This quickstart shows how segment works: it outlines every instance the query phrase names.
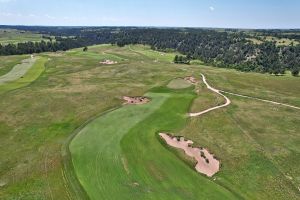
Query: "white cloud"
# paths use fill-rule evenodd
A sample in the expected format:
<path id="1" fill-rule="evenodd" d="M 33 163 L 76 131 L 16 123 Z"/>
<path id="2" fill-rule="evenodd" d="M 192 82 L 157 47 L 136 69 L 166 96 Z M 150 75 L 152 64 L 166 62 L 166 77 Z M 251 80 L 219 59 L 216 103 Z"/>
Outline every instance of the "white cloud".
<path id="1" fill-rule="evenodd" d="M 216 9 L 212 6 L 209 7 L 210 11 L 214 11 Z"/>

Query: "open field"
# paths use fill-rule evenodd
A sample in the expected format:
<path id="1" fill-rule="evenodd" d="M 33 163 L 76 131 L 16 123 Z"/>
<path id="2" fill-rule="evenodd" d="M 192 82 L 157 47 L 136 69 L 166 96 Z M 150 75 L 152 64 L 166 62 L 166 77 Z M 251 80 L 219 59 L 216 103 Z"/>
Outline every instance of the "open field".
<path id="1" fill-rule="evenodd" d="M 193 118 L 188 117 L 187 112 L 197 112 L 224 103 L 224 100 L 209 90 L 200 81 L 198 96 L 191 87 L 183 89 L 170 89 L 166 87 L 171 80 L 192 75 L 200 80 L 200 72 L 205 75 L 209 84 L 218 89 L 300 106 L 300 79 L 289 75 L 273 76 L 266 74 L 243 73 L 233 70 L 214 68 L 198 64 L 186 65 L 171 64 L 176 53 L 164 53 L 156 52 L 145 46 L 126 46 L 122 48 L 109 45 L 91 46 L 87 52 L 77 49 L 66 52 L 50 53 L 43 53 L 31 69 L 37 69 L 28 72 L 27 84 L 13 84 L 4 88 L 0 85 L 0 197 L 4 199 L 69 199 L 77 193 L 72 189 L 84 190 L 91 199 L 256 199 L 300 199 L 300 173 L 299 169 L 300 161 L 300 112 L 294 109 L 229 95 L 232 102 L 230 106 Z M 220 172 L 210 179 L 194 171 L 193 162 L 185 157 L 183 153 L 165 145 L 156 134 L 160 131 L 172 132 L 194 141 L 195 145 L 206 147 L 219 158 L 222 164 Z M 122 96 L 144 96 L 152 98 L 148 104 L 122 106 Z M 10 71 L 13 67 L 26 57 L 21 56 L 1 57 L 7 64 L 0 68 L 3 75 Z M 70 143 L 71 160 L 65 159 L 67 150 L 68 138 Z M 112 65 L 100 64 L 105 59 L 119 62 Z M 73 161 L 74 169 L 71 164 L 64 168 L 65 162 Z"/>
<path id="2" fill-rule="evenodd" d="M 293 77 L 288 74 L 283 76 L 275 76 L 267 75 L 256 73 L 246 73 L 235 71 L 236 70 L 220 69 L 216 70 L 216 69 L 202 65 L 200 67 L 202 71 L 206 76 L 206 77 L 212 85 L 221 90 L 257 97 L 270 100 L 273 100 L 284 103 L 289 103 L 296 106 L 300 107 L 300 88 L 299 81 L 300 81 L 298 77 Z"/>
<path id="3" fill-rule="evenodd" d="M 0 44 L 5 45 L 9 44 L 10 43 L 17 44 L 15 43 L 27 42 L 29 41 L 34 42 L 38 42 L 42 40 L 47 41 L 49 40 L 41 37 L 43 36 L 40 34 L 35 33 L 27 31 L 22 31 L 11 29 L 0 29 Z"/>
<path id="4" fill-rule="evenodd" d="M 293 43 L 294 45 L 298 45 L 299 43 L 299 41 L 286 38 L 282 38 L 282 39 L 274 37 L 269 36 L 267 37 L 266 37 L 261 38 L 265 41 L 275 41 L 277 46 L 288 46 L 292 44 Z"/>

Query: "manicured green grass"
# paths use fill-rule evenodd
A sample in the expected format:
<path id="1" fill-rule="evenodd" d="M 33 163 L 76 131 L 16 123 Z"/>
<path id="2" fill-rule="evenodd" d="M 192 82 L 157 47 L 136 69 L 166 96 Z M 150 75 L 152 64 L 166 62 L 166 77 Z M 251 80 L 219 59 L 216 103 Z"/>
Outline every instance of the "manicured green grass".
<path id="1" fill-rule="evenodd" d="M 168 83 L 167 87 L 173 89 L 182 89 L 187 88 L 193 85 L 181 78 L 178 78 L 173 80 L 172 80 Z"/>
<path id="2" fill-rule="evenodd" d="M 235 199 L 234 195 L 227 190 L 216 184 L 212 181 L 198 174 L 169 151 L 161 144 L 155 134 L 162 130 L 167 131 L 176 131 L 183 127 L 186 122 L 186 112 L 194 95 L 190 92 L 176 93 L 146 93 L 152 100 L 149 104 L 140 106 L 127 106 L 100 117 L 84 128 L 71 143 L 70 147 L 73 159 L 75 170 L 81 183 L 86 190 L 91 199 L 197 199 L 201 196 L 205 198 L 222 199 Z M 116 122 L 118 122 L 118 126 L 110 126 Z M 198 190 L 201 184 L 202 189 Z"/>
<path id="3" fill-rule="evenodd" d="M 82 57 L 87 58 L 95 59 L 99 60 L 99 62 L 107 59 L 110 60 L 119 62 L 125 59 L 123 59 L 117 56 L 113 55 L 103 52 L 97 52 L 97 47 L 100 48 L 101 48 L 102 45 L 97 45 L 99 46 L 94 46 L 90 47 L 88 51 L 84 52 L 82 49 L 82 48 L 72 50 L 67 52 L 67 55 Z M 95 50 L 96 48 L 96 52 Z"/>
<path id="4" fill-rule="evenodd" d="M 78 128 L 86 124 L 90 126 L 87 122 L 102 113 L 122 105 L 122 96 L 156 95 L 152 103 L 139 106 L 127 106 L 99 117 L 100 122 L 110 116 L 119 120 L 107 125 L 106 129 L 116 129 L 121 121 L 124 129 L 129 129 L 121 140 L 122 130 L 114 132 L 110 142 L 120 138 L 119 143 L 113 143 L 111 147 L 104 144 L 102 138 L 96 138 L 97 134 L 103 133 L 96 129 L 95 140 L 99 142 L 92 147 L 104 145 L 106 150 L 119 146 L 117 150 L 100 154 L 108 156 L 122 151 L 121 158 L 126 158 L 129 176 L 118 158 L 109 158 L 115 162 L 105 164 L 117 167 L 112 179 L 117 189 L 130 192 L 131 197 L 154 198 L 194 199 L 196 194 L 199 199 L 212 193 L 216 195 L 230 192 L 241 199 L 299 199 L 298 186 L 299 188 L 299 111 L 278 106 L 232 96 L 228 96 L 232 101 L 232 105 L 221 110 L 217 110 L 198 118 L 188 119 L 186 114 L 189 110 L 200 111 L 225 101 L 211 92 L 201 83 L 198 96 L 192 93 L 190 88 L 179 90 L 172 90 L 160 86 L 165 85 L 177 77 L 194 76 L 200 80 L 200 72 L 205 74 L 209 83 L 216 88 L 248 95 L 299 105 L 299 78 L 288 75 L 282 76 L 271 76 L 267 74 L 243 73 L 234 70 L 220 69 L 196 64 L 186 65 L 172 64 L 173 53 L 166 59 L 158 52 L 154 52 L 147 46 L 126 46 L 121 48 L 109 45 L 98 45 L 89 48 L 88 53 L 82 53 L 82 49 L 76 49 L 69 52 L 44 53 L 39 56 L 48 58 L 43 73 L 34 81 L 15 90 L 11 90 L 0 94 L 0 186 L 0 197 L 4 199 L 69 199 L 78 195 L 71 188 L 78 189 L 78 182 L 71 165 L 65 165 L 65 147 L 70 135 L 75 135 Z M 220 159 L 222 164 L 221 170 L 215 177 L 215 181 L 196 173 L 182 153 L 169 148 L 158 140 L 157 134 L 160 130 L 169 131 L 177 135 L 182 135 L 194 141 L 197 145 L 206 147 Z M 0 57 L 6 64 L 4 74 L 25 57 L 15 56 L 13 57 Z M 120 58 L 117 65 L 103 65 L 99 63 L 102 59 L 114 60 Z M 133 109 L 129 118 L 120 118 L 114 112 L 127 116 L 120 111 Z M 109 192 L 115 189 L 105 184 Z M 93 159 L 94 151 L 86 159 Z M 125 181 L 116 183 L 117 177 Z M 159 153 L 163 159 L 155 159 Z M 89 191 L 95 194 L 96 187 Z M 150 112 L 139 113 L 139 109 Z M 185 174 L 187 179 L 177 175 Z M 111 138 L 107 133 L 103 138 Z M 119 196 L 118 191 L 111 195 Z M 138 112 L 141 119 L 135 117 Z M 114 169 L 104 168 L 108 172 Z M 106 167 L 100 160 L 101 167 Z M 128 119 L 128 124 L 122 123 Z M 89 149 L 89 144 L 83 147 Z M 149 165 L 139 165 L 145 162 Z"/>
<path id="5" fill-rule="evenodd" d="M 15 65 L 20 64 L 23 59 L 28 58 L 28 56 L 2 56 L 0 59 L 1 63 L 0 68 L 0 76 L 1 76 L 9 72 Z"/>
<path id="6" fill-rule="evenodd" d="M 1 84 L 0 85 L 0 93 L 3 93 L 12 90 L 20 88 L 26 86 L 38 78 L 45 69 L 45 64 L 47 60 L 47 58 L 43 57 L 39 58 L 37 58 L 37 60 L 35 62 L 24 75 L 20 78 L 16 80 L 9 82 Z"/>
<path id="7" fill-rule="evenodd" d="M 69 199 L 69 196 L 76 196 L 67 184 L 65 171 L 61 154 L 62 145 L 72 133 L 89 119 L 123 103 L 121 99 L 123 95 L 136 96 L 141 96 L 154 87 L 164 85 L 174 78 L 191 75 L 195 69 L 191 66 L 185 66 L 188 70 L 183 71 L 181 65 L 174 65 L 169 62 L 155 63 L 128 49 L 128 47 L 120 48 L 108 44 L 95 47 L 89 47 L 89 51 L 111 55 L 116 55 L 127 60 L 119 62 L 115 65 L 103 65 L 99 63 L 99 59 L 86 56 L 69 55 L 65 52 L 45 53 L 40 55 L 51 58 L 45 63 L 45 69 L 41 76 L 30 84 L 9 92 L 1 93 L 0 102 L 0 156 L 1 160 L 0 167 L 0 183 L 4 183 L 0 190 L 0 197 L 6 199 Z"/>
<path id="8" fill-rule="evenodd" d="M 9 72 L 5 74 L 0 77 L 0 85 L 6 84 L 10 82 L 16 81 L 18 79 L 22 78 L 33 65 L 35 63 L 36 59 L 37 58 L 27 58 L 29 59 L 25 59 L 19 64 L 18 64 L 12 68 Z"/>

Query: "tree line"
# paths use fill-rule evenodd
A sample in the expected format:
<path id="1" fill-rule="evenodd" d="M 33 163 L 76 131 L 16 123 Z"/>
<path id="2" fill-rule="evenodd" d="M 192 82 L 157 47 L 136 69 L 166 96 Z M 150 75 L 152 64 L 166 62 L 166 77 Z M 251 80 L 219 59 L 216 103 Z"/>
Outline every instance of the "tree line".
<path id="1" fill-rule="evenodd" d="M 0 46 L 0 55 L 6 55 L 36 53 L 51 51 L 67 50 L 73 48 L 83 47 L 95 44 L 101 44 L 110 43 L 121 47 L 130 44 L 137 44 L 150 45 L 153 50 L 166 51 L 171 49 L 187 56 L 174 58 L 174 62 L 179 63 L 185 63 L 192 59 L 199 59 L 208 64 L 218 67 L 233 68 L 242 71 L 250 71 L 274 74 L 284 74 L 286 70 L 290 70 L 294 76 L 299 75 L 300 63 L 300 45 L 281 46 L 277 46 L 275 42 L 270 42 L 266 41 L 261 44 L 255 44 L 247 39 L 250 35 L 242 31 L 236 29 L 223 31 L 211 29 L 181 28 L 159 28 L 125 27 L 25 27 L 12 27 L 14 28 L 29 31 L 37 31 L 40 33 L 55 36 L 55 40 L 46 42 L 30 42 Z M 259 30 L 258 33 L 266 35 L 268 34 L 278 37 L 284 37 L 285 33 L 281 31 L 267 30 Z M 293 30 L 297 35 L 300 31 Z M 290 34 L 292 38 L 298 38 Z"/>
<path id="2" fill-rule="evenodd" d="M 48 52 L 65 51 L 73 48 L 77 48 L 95 44 L 94 43 L 94 42 L 86 38 L 68 38 L 56 37 L 54 42 L 53 40 L 47 42 L 43 40 L 40 42 L 26 42 L 14 44 L 0 45 L 0 55 L 15 55 L 28 54 L 37 53 Z"/>

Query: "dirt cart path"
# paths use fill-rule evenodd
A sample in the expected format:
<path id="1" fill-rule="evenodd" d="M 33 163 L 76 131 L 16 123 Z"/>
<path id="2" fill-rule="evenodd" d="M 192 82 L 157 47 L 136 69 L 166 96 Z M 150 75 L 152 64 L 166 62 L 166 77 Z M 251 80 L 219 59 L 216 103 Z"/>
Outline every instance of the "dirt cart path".
<path id="1" fill-rule="evenodd" d="M 231 104 L 231 102 L 229 98 L 224 95 L 218 90 L 212 87 L 207 83 L 206 78 L 203 74 L 201 74 L 203 82 L 205 83 L 208 89 L 224 97 L 226 101 L 225 104 L 218 106 L 213 107 L 203 111 L 195 113 L 189 113 L 189 116 L 194 117 L 196 117 L 204 114 L 209 112 L 220 108 L 225 107 Z"/>
<path id="2" fill-rule="evenodd" d="M 278 102 L 273 101 L 249 96 L 240 94 L 234 93 L 229 92 L 216 89 L 212 87 L 207 83 L 206 78 L 203 74 L 201 74 L 203 82 L 204 82 L 208 89 L 224 97 L 226 101 L 225 104 L 218 106 L 213 107 L 203 111 L 195 113 L 189 113 L 189 116 L 192 117 L 196 117 L 204 114 L 217 109 L 225 107 L 231 104 L 231 100 L 226 96 L 223 94 L 221 93 L 224 93 L 235 96 L 251 99 L 260 101 L 277 105 L 279 105 L 291 108 L 300 110 L 300 107 L 295 106 Z"/>

